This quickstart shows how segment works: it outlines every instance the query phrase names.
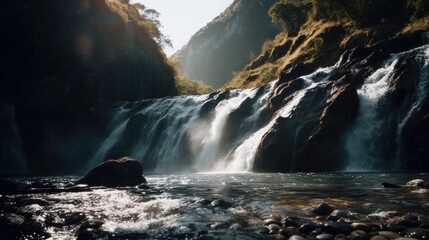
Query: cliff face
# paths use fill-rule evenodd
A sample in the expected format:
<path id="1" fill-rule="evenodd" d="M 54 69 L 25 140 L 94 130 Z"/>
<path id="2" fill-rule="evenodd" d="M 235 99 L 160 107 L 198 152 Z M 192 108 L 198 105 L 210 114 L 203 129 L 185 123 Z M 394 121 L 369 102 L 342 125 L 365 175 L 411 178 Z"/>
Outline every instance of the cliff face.
<path id="1" fill-rule="evenodd" d="M 216 88 L 220 87 L 232 78 L 233 72 L 241 69 L 247 64 L 251 55 L 259 52 L 262 45 L 267 39 L 271 39 L 280 31 L 280 27 L 272 23 L 271 19 L 268 15 L 268 11 L 271 6 L 276 0 L 255 1 L 243 0 L 235 0 L 229 8 L 205 27 L 195 34 L 187 44 L 173 56 L 179 60 L 185 73 L 187 73 L 191 78 L 201 80 L 205 83 Z"/>
<path id="2" fill-rule="evenodd" d="M 1 11 L 2 22 L 6 23 L 3 32 L 3 43 L 5 47 L 3 53 L 2 80 L 0 84 L 0 111 L 4 111 L 5 119 L 15 119 L 21 143 L 31 169 L 35 171 L 49 172 L 49 169 L 69 169 L 76 165 L 76 159 L 89 157 L 86 153 L 92 148 L 104 126 L 100 112 L 104 107 L 115 102 L 176 95 L 174 71 L 166 62 L 166 58 L 159 45 L 155 40 L 159 37 L 153 22 L 140 16 L 138 8 L 127 1 L 82 0 L 66 1 L 46 0 L 30 1 L 21 0 L 5 2 Z M 4 146 L 11 146 L 6 138 Z M 10 156 L 12 151 L 3 154 Z M 2 161 L 7 161 L 2 155 Z"/>

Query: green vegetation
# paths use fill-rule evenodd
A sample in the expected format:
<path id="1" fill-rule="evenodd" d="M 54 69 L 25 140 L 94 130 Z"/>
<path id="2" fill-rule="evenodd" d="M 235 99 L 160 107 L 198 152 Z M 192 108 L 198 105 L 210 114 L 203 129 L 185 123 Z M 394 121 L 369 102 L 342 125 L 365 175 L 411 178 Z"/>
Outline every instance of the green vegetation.
<path id="1" fill-rule="evenodd" d="M 284 30 L 273 39 L 266 41 L 263 45 L 260 54 L 242 70 L 236 73 L 230 82 L 226 84 L 223 88 L 246 88 L 260 86 L 278 78 L 280 73 L 298 63 L 302 63 L 310 67 L 320 67 L 332 65 L 346 49 L 350 49 L 362 45 L 368 44 L 403 33 L 429 29 L 429 0 L 351 0 L 347 1 L 341 0 L 280 0 L 273 4 L 269 11 L 272 21 L 281 23 Z"/>
<path id="2" fill-rule="evenodd" d="M 180 95 L 197 95 L 206 94 L 211 92 L 215 90 L 211 87 L 207 85 L 202 81 L 193 79 L 183 72 L 181 65 L 180 67 L 180 62 L 175 59 L 170 59 L 169 63 L 173 67 L 175 71 L 176 87 Z"/>

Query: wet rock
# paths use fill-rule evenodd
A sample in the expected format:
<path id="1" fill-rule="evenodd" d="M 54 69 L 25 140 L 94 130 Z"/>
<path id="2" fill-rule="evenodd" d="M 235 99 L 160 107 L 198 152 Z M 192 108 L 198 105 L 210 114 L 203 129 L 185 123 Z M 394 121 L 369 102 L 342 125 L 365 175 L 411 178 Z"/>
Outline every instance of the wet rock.
<path id="1" fill-rule="evenodd" d="M 231 207 L 232 205 L 232 204 L 222 199 L 218 199 L 213 201 L 209 204 L 213 207 L 221 208 L 226 209 Z"/>
<path id="2" fill-rule="evenodd" d="M 297 235 L 294 235 L 290 237 L 289 240 L 304 240 L 306 239 L 301 236 Z"/>
<path id="3" fill-rule="evenodd" d="M 409 181 L 404 185 L 407 187 L 425 187 L 429 185 L 422 179 L 414 179 Z"/>
<path id="4" fill-rule="evenodd" d="M 103 239 L 107 239 L 109 234 L 106 232 L 99 229 L 86 228 L 78 232 L 76 240 L 86 240 Z"/>
<path id="5" fill-rule="evenodd" d="M 379 231 L 378 234 L 383 236 L 389 239 L 395 239 L 401 237 L 400 235 L 394 232 L 390 231 Z"/>
<path id="6" fill-rule="evenodd" d="M 325 234 L 320 234 L 316 236 L 316 239 L 319 240 L 334 240 L 334 236 L 332 234 L 324 233 Z"/>
<path id="7" fill-rule="evenodd" d="M 147 181 L 145 179 L 142 175 L 143 173 L 143 168 L 141 164 L 136 160 L 128 157 L 124 157 L 116 160 L 110 160 L 103 163 L 99 165 L 93 169 L 83 178 L 78 181 L 77 180 L 77 184 L 87 184 L 91 186 L 100 186 L 113 187 L 132 186 L 139 185 Z"/>
<path id="8" fill-rule="evenodd" d="M 316 228 L 316 229 L 312 231 L 309 235 L 311 237 L 316 237 L 316 236 L 321 234 L 323 233 L 323 229 L 321 228 Z"/>
<path id="9" fill-rule="evenodd" d="M 294 218 L 290 217 L 287 217 L 282 220 L 284 226 L 288 227 L 292 226 L 296 227 L 300 227 L 303 223 Z"/>
<path id="10" fill-rule="evenodd" d="M 340 222 L 335 222 L 329 221 L 322 226 L 325 228 L 323 228 L 326 233 L 329 233 L 335 235 L 341 234 L 345 234 L 348 235 L 352 230 L 350 226 L 348 224 Z"/>
<path id="11" fill-rule="evenodd" d="M 267 219 L 271 219 L 275 220 L 279 222 L 281 222 L 282 218 L 281 214 L 275 212 L 273 213 L 272 213 L 269 215 Z"/>
<path id="12" fill-rule="evenodd" d="M 328 220 L 332 221 L 336 221 L 341 218 L 345 218 L 348 217 L 349 211 L 345 210 L 333 210 L 335 211 L 331 212 L 328 218 Z"/>
<path id="13" fill-rule="evenodd" d="M 393 218 L 390 223 L 393 225 L 397 225 L 407 227 L 416 227 L 420 226 L 423 222 L 419 220 L 419 217 L 415 215 L 405 215 L 405 216 Z"/>
<path id="14" fill-rule="evenodd" d="M 267 226 L 268 231 L 269 229 L 269 234 L 275 234 L 279 232 L 281 228 L 282 227 L 277 224 L 271 224 Z"/>
<path id="15" fill-rule="evenodd" d="M 300 232 L 298 227 L 292 226 L 288 227 L 287 226 L 284 230 L 290 235 L 292 236 L 293 235 L 299 235 Z"/>
<path id="16" fill-rule="evenodd" d="M 335 236 L 334 240 L 349 240 L 349 239 L 346 235 L 342 234 L 339 234 Z"/>
<path id="17" fill-rule="evenodd" d="M 352 232 L 351 232 L 349 236 L 351 240 L 368 240 L 370 239 L 370 235 L 364 231 L 362 230 L 357 230 Z"/>
<path id="18" fill-rule="evenodd" d="M 315 214 L 320 215 L 324 215 L 322 216 L 328 215 L 334 211 L 332 207 L 325 203 L 322 203 L 317 206 L 317 207 L 312 210 Z"/>
<path id="19" fill-rule="evenodd" d="M 280 221 L 273 219 L 267 219 L 265 220 L 264 221 L 264 225 L 276 224 L 277 225 L 282 226 L 282 223 Z"/>
<path id="20" fill-rule="evenodd" d="M 368 225 L 364 223 L 353 223 L 352 222 L 351 227 L 354 231 L 359 230 L 361 230 L 367 232 L 367 233 L 373 231 L 373 228 Z"/>
<path id="21" fill-rule="evenodd" d="M 390 239 L 385 236 L 381 235 L 375 235 L 371 237 L 370 240 L 388 240 Z"/>
<path id="22" fill-rule="evenodd" d="M 301 225 L 299 229 L 299 232 L 306 234 L 308 234 L 315 230 L 315 229 L 320 228 L 320 225 L 319 225 L 315 223 L 306 223 L 302 225 Z"/>
<path id="23" fill-rule="evenodd" d="M 396 240 L 417 240 L 419 239 L 414 238 L 400 237 L 395 239 Z"/>
<path id="24" fill-rule="evenodd" d="M 380 184 L 385 188 L 401 188 L 401 186 L 389 183 L 383 182 Z"/>

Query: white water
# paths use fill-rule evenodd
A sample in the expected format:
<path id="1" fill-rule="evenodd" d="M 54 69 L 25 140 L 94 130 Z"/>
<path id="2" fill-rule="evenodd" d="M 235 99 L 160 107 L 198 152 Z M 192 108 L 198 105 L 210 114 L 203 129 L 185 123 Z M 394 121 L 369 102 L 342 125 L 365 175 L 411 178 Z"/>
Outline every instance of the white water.
<path id="1" fill-rule="evenodd" d="M 428 73 L 429 49 L 427 45 L 409 51 L 391 55 L 390 59 L 385 62 L 384 66 L 376 71 L 370 76 L 365 81 L 361 88 L 357 90 L 359 98 L 360 104 L 358 116 L 345 139 L 345 148 L 348 154 L 348 158 L 349 162 L 346 170 L 351 171 L 362 171 L 384 169 L 394 170 L 400 167 L 399 159 L 400 145 L 400 140 L 403 127 L 422 102 L 426 97 L 428 82 Z M 415 100 L 412 106 L 404 118 L 399 120 L 395 142 L 396 146 L 396 159 L 388 166 L 384 166 L 383 159 L 380 150 L 386 137 L 382 135 L 387 131 L 388 126 L 386 116 L 380 113 L 380 108 L 385 107 L 379 103 L 389 90 L 389 83 L 394 80 L 392 78 L 395 68 L 400 58 L 406 56 L 413 56 L 414 55 L 418 62 L 422 62 L 420 77 L 415 96 Z"/>
<path id="2" fill-rule="evenodd" d="M 357 91 L 359 99 L 360 105 L 358 112 L 358 116 L 351 130 L 346 138 L 345 146 L 347 150 L 349 159 L 348 170 L 352 171 L 365 170 L 375 170 L 381 157 L 378 155 L 380 146 L 379 146 L 377 141 L 380 137 L 383 126 L 383 117 L 378 115 L 377 107 L 381 97 L 385 94 L 388 89 L 389 78 L 390 78 L 397 63 L 397 57 L 395 56 L 388 60 L 384 66 L 367 78 L 361 88 Z"/>
<path id="3" fill-rule="evenodd" d="M 131 107 L 125 105 L 118 108 L 105 139 L 91 161 L 93 166 L 115 155 L 129 155 L 141 161 L 145 167 L 145 171 L 161 173 L 170 172 L 208 171 L 223 172 L 248 172 L 253 170 L 255 156 L 263 138 L 281 118 L 290 118 L 310 91 L 319 91 L 311 97 L 327 93 L 327 100 L 335 90 L 329 82 L 331 72 L 341 67 L 339 63 L 333 66 L 319 69 L 312 74 L 301 76 L 305 86 L 286 97 L 282 106 L 277 109 L 270 109 L 269 101 L 275 91 L 276 81 L 260 89 L 237 90 L 200 96 L 184 96 L 137 102 Z M 391 55 L 380 68 L 371 74 L 357 91 L 360 103 L 357 117 L 344 137 L 344 147 L 348 155 L 348 171 L 369 170 L 386 169 L 380 150 L 383 144 L 381 140 L 385 139 L 387 117 L 380 114 L 382 99 L 388 92 L 395 70 L 403 57 L 418 57 L 422 63 L 420 78 L 413 104 L 398 120 L 396 145 L 399 143 L 403 127 L 427 97 L 428 80 L 428 47 L 424 46 L 410 51 Z M 293 133 L 296 139 L 300 127 L 299 123 Z M 396 165 L 392 164 L 389 170 L 395 170 Z M 299 147 L 293 142 L 293 151 Z"/>

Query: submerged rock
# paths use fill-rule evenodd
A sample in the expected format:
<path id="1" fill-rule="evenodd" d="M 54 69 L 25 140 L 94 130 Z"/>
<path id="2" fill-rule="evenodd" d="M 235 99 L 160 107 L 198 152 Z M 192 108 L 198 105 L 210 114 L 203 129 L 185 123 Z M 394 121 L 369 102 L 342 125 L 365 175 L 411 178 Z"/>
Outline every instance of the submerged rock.
<path id="1" fill-rule="evenodd" d="M 331 208 L 328 204 L 324 203 L 322 203 L 317 206 L 317 207 L 312 210 L 315 214 L 322 215 L 328 215 L 332 213 L 334 211 L 332 207 Z"/>
<path id="2" fill-rule="evenodd" d="M 78 184 L 87 184 L 91 186 L 121 187 L 126 186 L 132 186 L 139 185 L 147 181 L 143 176 L 143 168 L 141 164 L 136 160 L 129 157 L 125 157 L 115 160 L 110 160 L 103 163 L 99 165 L 93 169 L 83 178 L 76 182 Z"/>

